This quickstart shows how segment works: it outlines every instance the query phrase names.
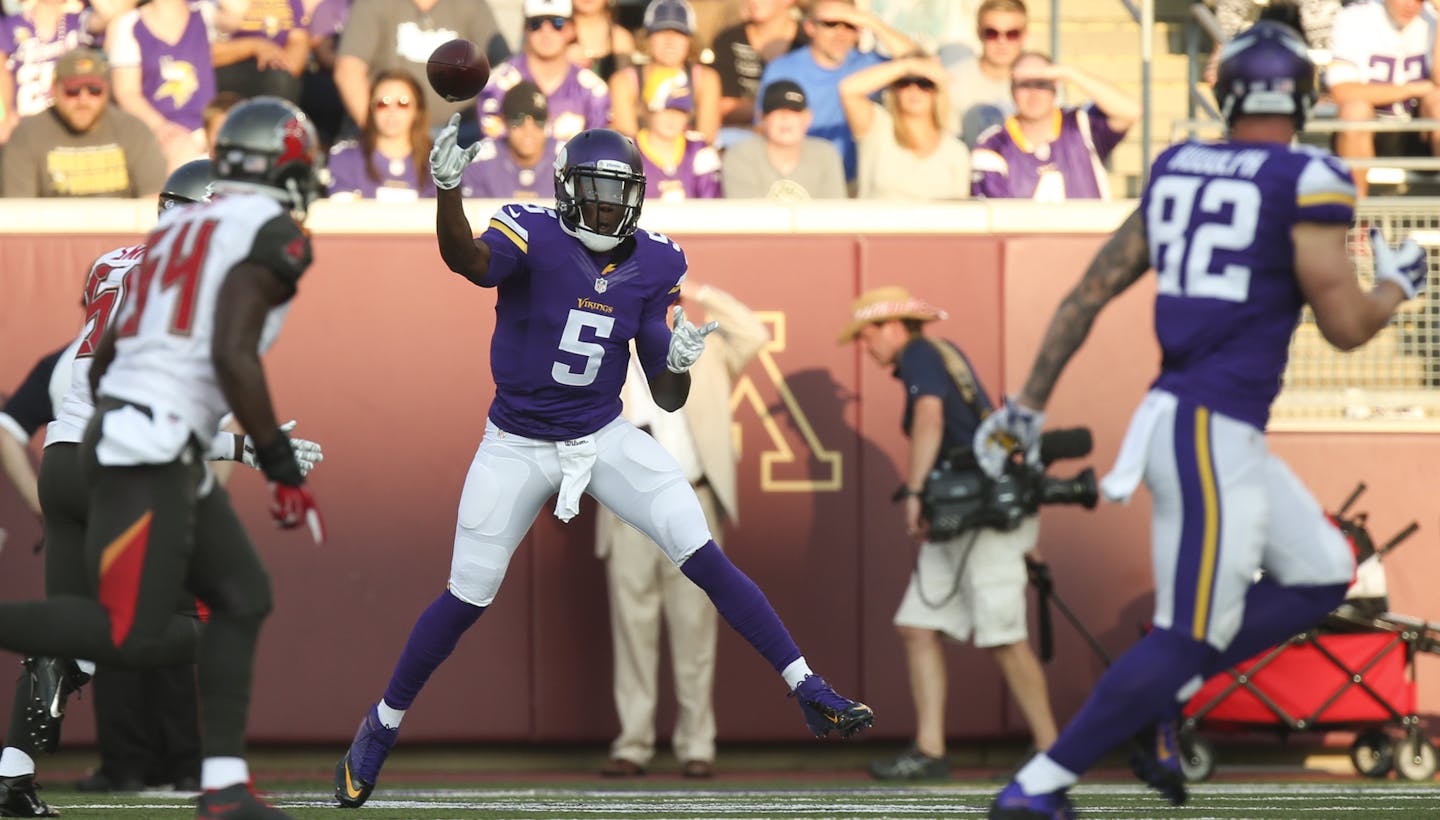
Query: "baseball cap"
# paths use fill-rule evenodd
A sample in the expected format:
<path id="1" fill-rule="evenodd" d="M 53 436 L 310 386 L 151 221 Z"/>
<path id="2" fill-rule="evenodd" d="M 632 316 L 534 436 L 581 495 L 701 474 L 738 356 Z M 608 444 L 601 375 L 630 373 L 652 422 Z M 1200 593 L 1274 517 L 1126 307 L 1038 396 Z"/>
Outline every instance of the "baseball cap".
<path id="1" fill-rule="evenodd" d="M 109 76 L 109 64 L 104 52 L 82 46 L 65 53 L 58 61 L 54 70 L 54 76 L 57 81 L 71 78 L 90 77 L 107 80 Z"/>
<path id="2" fill-rule="evenodd" d="M 518 82 L 505 93 L 501 105 L 502 116 L 507 123 L 518 121 L 528 116 L 543 125 L 548 117 L 548 104 L 546 96 L 536 83 L 527 80 Z"/>
<path id="3" fill-rule="evenodd" d="M 643 20 L 643 28 L 649 33 L 666 30 L 674 30 L 686 35 L 692 35 L 696 27 L 696 17 L 693 9 L 687 0 L 653 0 L 646 8 Z"/>
<path id="4" fill-rule="evenodd" d="M 648 66 L 641 91 L 641 97 L 646 108 L 651 111 L 671 109 L 689 112 L 694 110 L 693 94 L 686 71 L 672 67 Z"/>
<path id="5" fill-rule="evenodd" d="M 522 5 L 523 17 L 527 19 L 538 17 L 547 17 L 552 16 L 569 18 L 573 17 L 573 9 L 572 0 L 524 0 Z"/>
<path id="6" fill-rule="evenodd" d="M 789 80 L 777 80 L 766 87 L 761 104 L 762 115 L 777 110 L 806 111 L 808 107 L 806 96 L 801 86 L 796 82 Z"/>

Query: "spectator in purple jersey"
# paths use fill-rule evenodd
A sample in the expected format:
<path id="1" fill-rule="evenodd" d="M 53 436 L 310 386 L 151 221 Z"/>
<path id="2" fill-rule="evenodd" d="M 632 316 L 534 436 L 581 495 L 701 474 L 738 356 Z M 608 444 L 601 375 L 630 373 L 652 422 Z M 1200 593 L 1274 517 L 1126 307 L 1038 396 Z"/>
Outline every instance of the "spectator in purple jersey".
<path id="1" fill-rule="evenodd" d="M 1049 203 L 1071 199 L 1110 199 L 1105 162 L 1140 114 L 1140 104 L 1117 88 L 1074 67 L 1056 65 L 1045 55 L 1029 51 L 1016 60 L 1012 72 L 1012 93 L 1017 113 L 981 134 L 972 157 L 973 195 L 994 198 L 1028 198 Z M 1083 107 L 1062 107 L 1057 104 L 1058 83 L 1065 80 L 1092 100 Z"/>
<path id="2" fill-rule="evenodd" d="M 524 0 L 523 9 L 525 20 L 521 53 L 497 66 L 479 101 L 479 115 L 482 133 L 491 138 L 505 132 L 501 106 L 504 94 L 522 80 L 534 82 L 546 95 L 552 136 L 561 143 L 589 128 L 603 127 L 609 122 L 610 110 L 609 93 L 603 80 L 589 69 L 575 65 L 567 55 L 567 49 L 574 38 L 573 9 L 571 0 Z"/>
<path id="3" fill-rule="evenodd" d="M 432 144 L 427 126 L 426 101 L 418 80 L 403 68 L 380 72 L 372 86 L 371 111 L 357 141 L 338 142 L 328 154 L 329 196 L 337 200 L 374 199 L 382 201 L 405 202 L 436 196 L 434 186 L 424 168 Z"/>
<path id="4" fill-rule="evenodd" d="M 651 67 L 651 76 L 657 78 L 655 88 L 645 100 L 645 125 L 636 136 L 636 143 L 640 150 L 647 180 L 646 198 L 674 202 L 686 200 L 720 197 L 720 162 L 718 152 L 697 135 L 686 131 L 694 106 L 694 94 L 682 70 Z"/>
<path id="5" fill-rule="evenodd" d="M 305 10 L 301 0 L 249 0 L 235 31 L 220 34 L 213 46 L 214 61 L 218 89 L 233 91 L 246 98 L 267 95 L 298 102 L 301 89 L 301 75 L 307 66 L 310 48 L 308 33 L 304 26 Z"/>
<path id="6" fill-rule="evenodd" d="M 640 127 L 640 116 L 655 93 L 658 74 L 667 77 L 673 72 L 683 72 L 693 90 L 693 111 L 689 125 L 709 143 L 716 139 L 720 124 L 720 80 L 715 70 L 709 66 L 690 62 L 689 58 L 695 24 L 695 13 L 686 0 L 652 0 L 645 12 L 646 46 L 650 61 L 617 72 L 610 80 L 611 127 L 627 135 L 634 135 Z"/>
<path id="7" fill-rule="evenodd" d="M 553 164 L 559 144 L 546 133 L 548 111 L 545 96 L 533 82 L 521 81 L 506 92 L 501 104 L 506 130 L 502 136 L 482 140 L 474 160 L 465 170 L 461 179 L 462 194 L 466 197 L 545 200 L 554 197 Z"/>
<path id="8" fill-rule="evenodd" d="M 211 48 L 217 34 L 215 4 L 193 0 L 151 0 L 147 4 L 114 20 L 106 34 L 106 49 L 112 62 L 115 98 L 120 107 L 142 120 L 153 131 L 163 150 L 170 169 L 203 155 L 206 149 L 203 128 L 203 109 L 217 91 Z"/>
<path id="9" fill-rule="evenodd" d="M 63 0 L 35 0 L 17 13 L 0 17 L 0 146 L 6 141 L 21 117 L 37 113 L 51 106 L 55 63 L 67 52 L 79 46 L 92 44 L 94 30 L 91 23 L 101 18 L 91 12 L 71 10 Z"/>

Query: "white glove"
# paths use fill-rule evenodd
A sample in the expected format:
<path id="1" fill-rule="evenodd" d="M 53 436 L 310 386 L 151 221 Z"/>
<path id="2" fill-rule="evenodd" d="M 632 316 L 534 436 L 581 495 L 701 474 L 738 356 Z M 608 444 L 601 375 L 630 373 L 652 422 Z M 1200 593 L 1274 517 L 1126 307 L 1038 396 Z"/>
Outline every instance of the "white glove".
<path id="1" fill-rule="evenodd" d="M 1038 464 L 1040 460 L 1040 440 L 1045 412 L 1031 409 L 1020 404 L 1015 399 L 1007 397 L 1002 406 L 992 411 L 978 426 L 972 442 L 973 453 L 981 469 L 994 479 L 1000 477 L 1006 462 L 1014 452 L 1024 452 L 1027 463 Z"/>
<path id="2" fill-rule="evenodd" d="M 458 145 L 458 134 L 461 117 L 461 113 L 454 113 L 444 128 L 436 136 L 429 158 L 432 177 L 437 187 L 444 190 L 450 190 L 459 186 L 464 171 L 474 159 L 480 147 L 479 140 L 463 150 Z"/>
<path id="3" fill-rule="evenodd" d="M 1376 279 L 1392 281 L 1401 287 L 1408 299 L 1414 299 L 1427 285 L 1428 263 L 1426 251 L 1412 238 L 1408 238 L 1397 247 L 1393 248 L 1386 243 L 1383 233 L 1377 227 L 1370 227 L 1370 236 Z"/>
<path id="4" fill-rule="evenodd" d="M 323 453 L 320 443 L 300 438 L 290 437 L 290 443 L 302 476 L 306 476 L 319 462 L 323 461 Z M 256 456 L 253 438 L 245 435 L 240 459 L 246 466 L 259 470 L 260 466 Z M 297 424 L 294 419 L 279 427 L 280 431 L 288 434 Z"/>
<path id="5" fill-rule="evenodd" d="M 712 321 L 698 328 L 688 322 L 684 315 L 683 306 L 676 305 L 673 312 L 673 329 L 666 362 L 668 370 L 677 373 L 685 373 L 690 369 L 704 351 L 705 337 L 720 327 L 718 321 Z"/>

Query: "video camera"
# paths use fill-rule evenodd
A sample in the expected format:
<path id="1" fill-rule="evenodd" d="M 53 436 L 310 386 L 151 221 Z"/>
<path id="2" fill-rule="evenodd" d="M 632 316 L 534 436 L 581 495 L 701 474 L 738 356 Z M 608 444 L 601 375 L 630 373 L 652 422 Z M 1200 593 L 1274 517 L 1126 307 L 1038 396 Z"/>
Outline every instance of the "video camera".
<path id="1" fill-rule="evenodd" d="M 1042 504 L 1077 504 L 1093 510 L 1099 497 L 1094 470 L 1088 467 L 1069 479 L 1047 476 L 1045 470 L 1055 460 L 1085 457 L 1093 447 L 1091 432 L 1086 427 L 1047 431 L 1041 438 L 1040 465 L 1031 465 L 1014 457 L 1008 460 L 1000 478 L 992 479 L 980 470 L 970 447 L 956 448 L 930 474 L 922 494 L 922 513 L 929 524 L 930 541 L 948 540 L 967 530 L 986 528 L 1007 531 L 1017 528 L 1026 517 L 1037 512 Z"/>

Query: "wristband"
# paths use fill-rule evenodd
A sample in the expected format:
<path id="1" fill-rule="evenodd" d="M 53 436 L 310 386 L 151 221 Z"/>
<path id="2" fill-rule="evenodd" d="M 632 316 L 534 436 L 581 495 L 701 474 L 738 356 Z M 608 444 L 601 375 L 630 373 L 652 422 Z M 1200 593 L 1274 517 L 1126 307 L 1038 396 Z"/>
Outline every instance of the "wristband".
<path id="1" fill-rule="evenodd" d="M 296 487 L 303 485 L 304 479 L 288 438 L 283 432 L 277 429 L 274 440 L 268 445 L 262 446 L 255 444 L 255 454 L 261 470 L 269 480 L 279 484 Z"/>
<path id="2" fill-rule="evenodd" d="M 899 502 L 910 497 L 921 497 L 923 494 L 923 490 L 915 490 L 902 483 L 892 496 L 892 502 Z"/>

